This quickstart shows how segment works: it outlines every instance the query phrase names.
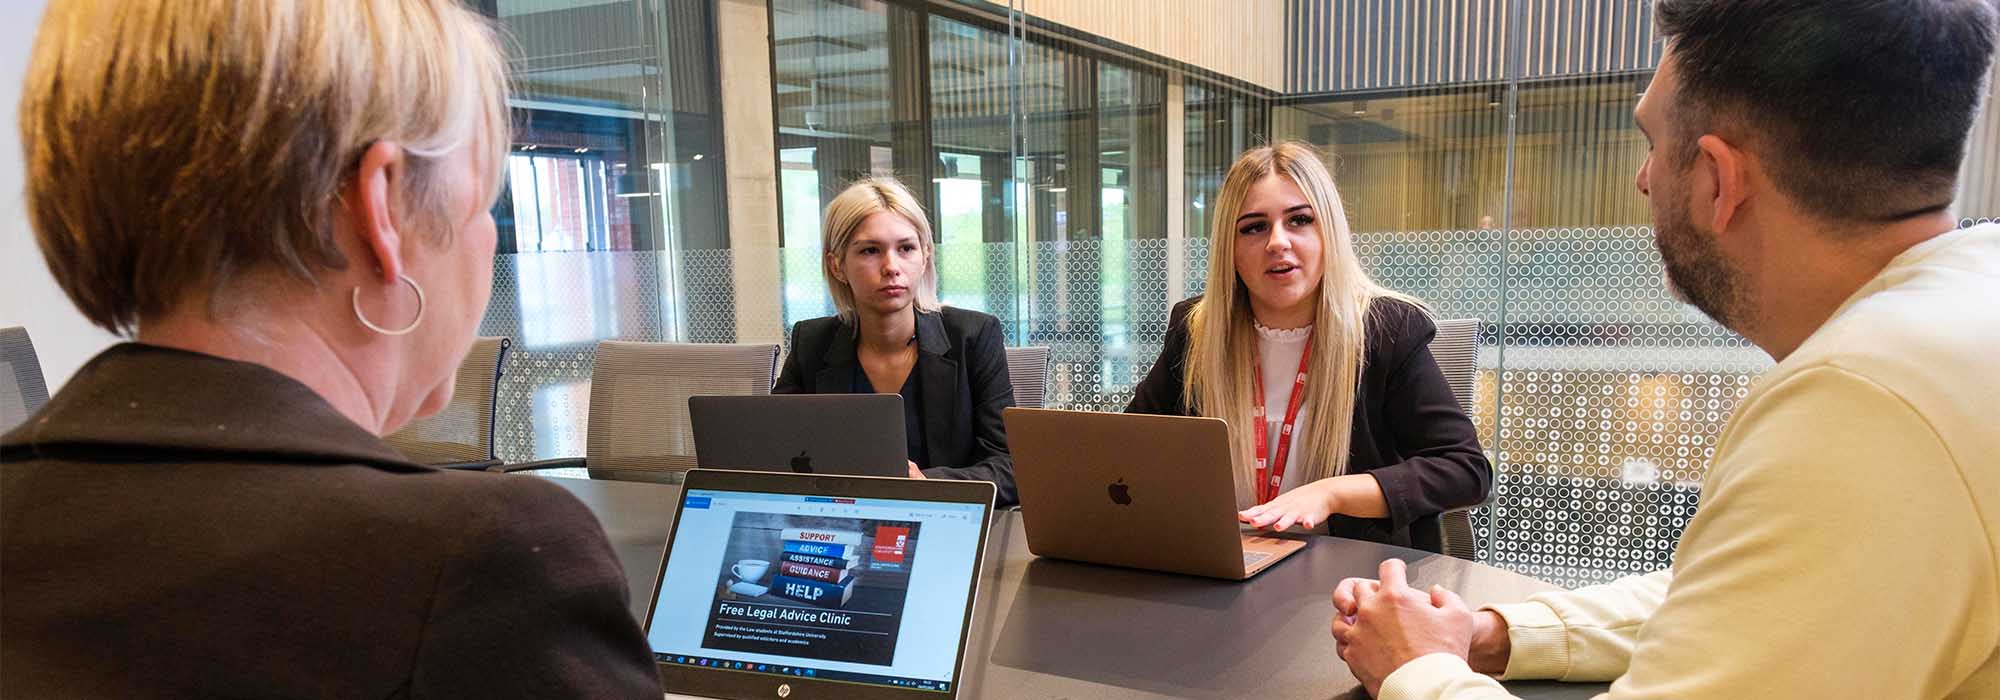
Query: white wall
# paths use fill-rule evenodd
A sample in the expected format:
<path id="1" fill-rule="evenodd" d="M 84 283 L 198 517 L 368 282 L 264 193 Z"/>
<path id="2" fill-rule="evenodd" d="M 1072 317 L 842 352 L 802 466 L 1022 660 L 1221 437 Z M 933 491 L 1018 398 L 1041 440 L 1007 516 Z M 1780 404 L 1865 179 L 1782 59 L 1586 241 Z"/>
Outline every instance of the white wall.
<path id="1" fill-rule="evenodd" d="M 1966 156 L 1959 177 L 1959 189 L 1955 204 L 1955 216 L 1967 218 L 2000 218 L 2000 61 L 1996 61 L 1988 78 L 1988 88 L 1982 113 L 1975 121 L 1968 139 Z"/>
<path id="2" fill-rule="evenodd" d="M 6 0 L 0 3 L 0 327 L 20 325 L 29 329 L 52 393 L 85 361 L 118 338 L 87 323 L 55 283 L 44 264 L 28 224 L 23 199 L 25 181 L 17 113 L 27 60 L 46 0 Z"/>

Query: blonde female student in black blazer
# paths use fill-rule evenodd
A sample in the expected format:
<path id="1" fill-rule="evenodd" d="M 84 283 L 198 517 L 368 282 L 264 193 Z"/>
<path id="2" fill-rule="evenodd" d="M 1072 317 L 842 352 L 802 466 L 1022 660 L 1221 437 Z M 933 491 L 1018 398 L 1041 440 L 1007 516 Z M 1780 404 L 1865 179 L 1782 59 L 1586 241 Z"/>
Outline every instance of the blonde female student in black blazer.
<path id="1" fill-rule="evenodd" d="M 1427 348 L 1436 327 L 1418 302 L 1373 283 L 1357 262 L 1339 194 L 1317 152 L 1302 144 L 1284 143 L 1249 150 L 1233 163 L 1218 198 L 1205 295 L 1176 305 L 1161 356 L 1137 389 L 1127 412 L 1221 417 L 1229 421 L 1241 520 L 1260 528 L 1324 527 L 1333 535 L 1439 551 L 1438 513 L 1482 501 L 1493 479 L 1474 432 Z"/>
<path id="2" fill-rule="evenodd" d="M 777 393 L 897 393 L 903 397 L 910 477 L 986 480 L 996 484 L 998 505 L 1009 506 L 1018 502 L 1001 413 L 1015 404 L 1004 352 L 1004 332 L 997 318 L 980 312 L 943 306 L 939 301 L 935 249 L 927 219 L 912 194 L 893 178 L 879 177 L 855 182 L 829 203 L 823 217 L 823 271 L 838 314 L 795 324 L 790 352 L 773 391 Z"/>

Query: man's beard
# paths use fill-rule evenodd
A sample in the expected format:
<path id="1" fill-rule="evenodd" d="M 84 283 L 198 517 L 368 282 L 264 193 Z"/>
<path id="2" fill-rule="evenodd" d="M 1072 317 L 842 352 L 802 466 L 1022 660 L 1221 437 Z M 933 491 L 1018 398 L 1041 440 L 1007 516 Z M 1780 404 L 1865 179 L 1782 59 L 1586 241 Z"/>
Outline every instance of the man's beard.
<path id="1" fill-rule="evenodd" d="M 1670 285 L 1679 291 L 1676 295 L 1721 325 L 1739 333 L 1746 305 L 1740 283 L 1741 275 L 1722 254 L 1713 238 L 1697 230 L 1682 196 L 1670 191 L 1661 193 L 1666 204 L 1655 207 L 1655 246 L 1661 255 Z"/>

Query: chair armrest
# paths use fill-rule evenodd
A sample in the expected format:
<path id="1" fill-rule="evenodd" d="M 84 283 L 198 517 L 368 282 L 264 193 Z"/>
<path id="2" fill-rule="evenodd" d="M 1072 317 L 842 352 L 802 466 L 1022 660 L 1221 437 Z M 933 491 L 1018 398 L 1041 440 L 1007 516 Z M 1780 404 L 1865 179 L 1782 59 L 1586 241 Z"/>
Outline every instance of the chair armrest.
<path id="1" fill-rule="evenodd" d="M 599 480 L 624 481 L 678 485 L 685 483 L 686 472 L 673 470 L 629 469 L 600 469 L 590 469 L 590 478 Z"/>
<path id="2" fill-rule="evenodd" d="M 511 473 L 523 471 L 563 468 L 584 468 L 586 464 L 586 459 L 582 457 L 566 457 L 492 466 L 487 471 L 497 473 Z"/>
<path id="3" fill-rule="evenodd" d="M 441 469 L 486 471 L 503 465 L 503 461 L 496 459 L 474 461 L 442 463 L 427 465 Z"/>

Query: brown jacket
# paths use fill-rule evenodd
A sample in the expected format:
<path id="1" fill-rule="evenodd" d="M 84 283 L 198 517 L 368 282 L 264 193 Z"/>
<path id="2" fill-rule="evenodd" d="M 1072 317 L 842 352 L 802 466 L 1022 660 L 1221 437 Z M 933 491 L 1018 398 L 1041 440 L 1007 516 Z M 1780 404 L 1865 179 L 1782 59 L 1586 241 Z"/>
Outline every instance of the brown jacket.
<path id="1" fill-rule="evenodd" d="M 563 490 L 538 478 L 441 471 L 411 463 L 298 382 L 259 365 L 141 344 L 123 344 L 94 357 L 39 413 L 0 440 L 0 696 L 21 697 L 660 697 L 653 663 L 637 623 L 628 612 L 624 576 L 591 512 Z"/>

